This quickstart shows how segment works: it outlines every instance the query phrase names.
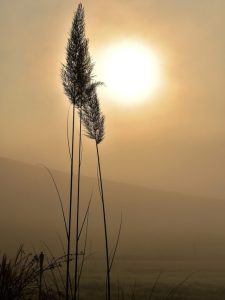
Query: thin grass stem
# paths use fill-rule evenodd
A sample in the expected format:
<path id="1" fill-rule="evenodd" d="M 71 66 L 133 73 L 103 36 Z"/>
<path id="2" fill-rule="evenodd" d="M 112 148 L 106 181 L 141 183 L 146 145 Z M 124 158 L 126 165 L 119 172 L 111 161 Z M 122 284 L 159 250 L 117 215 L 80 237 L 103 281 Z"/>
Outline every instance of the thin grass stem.
<path id="1" fill-rule="evenodd" d="M 70 268 L 70 257 L 71 237 L 71 227 L 72 213 L 72 209 L 73 189 L 73 184 L 74 166 L 74 162 L 73 164 L 74 158 L 74 138 L 75 114 L 75 105 L 73 105 L 73 109 L 72 126 L 72 138 L 71 143 L 72 147 L 71 152 L 71 161 L 70 180 L 70 189 L 69 204 L 69 208 L 68 227 L 67 248 L 67 256 L 66 275 L 66 300 L 69 300 L 69 288 Z"/>
<path id="2" fill-rule="evenodd" d="M 66 221 L 65 213 L 63 205 L 62 198 L 57 185 L 54 177 L 52 173 L 48 167 L 43 164 L 40 165 L 48 172 L 48 173 L 51 178 L 52 181 L 54 185 L 55 189 L 57 193 L 61 208 L 62 215 L 63 217 L 64 225 L 66 233 L 67 239 L 68 237 L 68 230 L 67 226 Z"/>
<path id="3" fill-rule="evenodd" d="M 119 228 L 118 232 L 115 246 L 113 250 L 112 255 L 109 256 L 113 257 L 111 259 L 111 261 L 109 269 L 111 271 L 114 261 L 116 253 L 118 248 L 120 236 L 122 227 L 122 214 L 121 212 L 121 216 Z"/>
<path id="4" fill-rule="evenodd" d="M 78 174 L 77 193 L 77 199 L 76 218 L 76 223 L 75 242 L 75 269 L 74 288 L 74 300 L 78 299 L 77 298 L 78 272 L 78 261 L 79 241 L 79 237 L 78 239 L 79 233 L 79 225 L 80 205 L 80 187 L 81 171 L 82 143 L 82 107 L 81 105 L 80 112 L 80 117 L 79 136 L 79 145 L 78 170 Z"/>
<path id="5" fill-rule="evenodd" d="M 98 145 L 96 141 L 96 146 L 97 158 L 99 175 L 101 194 L 102 207 L 103 213 L 104 231 L 105 237 L 105 245 L 106 263 L 107 281 L 107 299 L 109 300 L 111 299 L 111 295 L 110 276 L 110 269 L 109 252 L 108 241 L 107 222 L 105 204 L 104 198 L 103 185 L 102 181 L 101 164 L 100 159 Z"/>

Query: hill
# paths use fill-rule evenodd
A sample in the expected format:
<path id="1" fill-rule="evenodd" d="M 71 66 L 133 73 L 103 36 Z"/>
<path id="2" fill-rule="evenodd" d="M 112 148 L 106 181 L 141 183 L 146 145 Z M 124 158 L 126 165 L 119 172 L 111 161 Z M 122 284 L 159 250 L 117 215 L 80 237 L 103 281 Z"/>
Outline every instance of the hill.
<path id="1" fill-rule="evenodd" d="M 114 244 L 119 225 L 121 212 L 122 210 L 123 220 L 121 238 L 119 246 L 119 257 L 160 258 L 212 258 L 225 257 L 225 235 L 224 231 L 225 223 L 225 201 L 216 199 L 209 199 L 180 194 L 173 192 L 149 189 L 131 185 L 104 180 L 105 194 L 111 245 Z M 58 198 L 50 177 L 44 168 L 40 166 L 30 165 L 6 159 L 0 157 L 0 189 L 1 193 L 0 208 L 0 250 L 10 252 L 15 251 L 19 244 L 23 243 L 27 246 L 36 248 L 43 247 L 41 241 L 46 242 L 55 252 L 59 247 L 58 235 L 64 238 L 63 223 Z M 81 198 L 83 216 L 92 191 L 94 192 L 90 210 L 88 250 L 98 256 L 102 255 L 103 251 L 102 240 L 103 236 L 101 206 L 98 190 L 97 182 L 94 178 L 82 177 Z M 60 191 L 66 210 L 69 186 L 69 175 L 59 171 L 51 170 L 54 176 Z"/>

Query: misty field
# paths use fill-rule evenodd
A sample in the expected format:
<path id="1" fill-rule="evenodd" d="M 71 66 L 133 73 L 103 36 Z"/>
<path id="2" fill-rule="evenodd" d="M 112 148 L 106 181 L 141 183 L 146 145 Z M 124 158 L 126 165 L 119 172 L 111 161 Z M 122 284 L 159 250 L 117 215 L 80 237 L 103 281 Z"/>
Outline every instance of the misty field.
<path id="1" fill-rule="evenodd" d="M 157 259 L 142 260 L 121 258 L 117 260 L 114 270 L 112 280 L 112 299 L 125 299 L 129 300 L 140 299 L 146 300 L 185 299 L 195 300 L 202 299 L 219 300 L 224 298 L 224 291 L 225 263 L 221 260 L 171 260 L 165 259 L 155 260 Z M 83 300 L 88 299 L 93 300 L 104 299 L 105 295 L 104 278 L 104 260 L 98 257 L 93 258 L 89 257 L 86 261 L 82 279 L 79 285 L 79 289 L 78 297 Z M 42 299 L 64 299 L 63 292 L 62 277 L 64 273 L 63 268 L 60 264 L 60 273 L 57 264 L 44 272 L 43 281 Z M 9 297 L 4 297 L 3 281 L 4 275 L 0 268 L 0 293 L 1 299 L 38 299 L 39 282 L 35 279 L 22 290 L 20 295 L 13 294 Z M 27 269 L 23 269 L 19 278 L 25 278 L 31 268 L 28 263 Z M 53 260 L 49 253 L 44 255 L 48 262 Z M 14 287 L 18 287 L 18 283 L 14 282 Z"/>
<path id="2" fill-rule="evenodd" d="M 109 181 L 105 181 L 106 193 L 112 218 L 109 223 L 109 230 L 112 244 L 115 240 L 119 224 L 120 210 L 124 211 L 123 216 L 124 220 L 117 254 L 112 271 L 112 295 L 113 299 L 185 299 L 224 299 L 225 273 L 225 244 L 222 229 L 225 225 L 225 221 L 223 217 L 224 205 L 221 200 L 201 198 L 157 190 L 153 190 Z M 35 166 L 4 159 L 0 159 L 1 192 L 3 196 L 2 207 L 0 214 L 1 223 L 0 234 L 2 253 L 6 252 L 13 259 L 19 244 L 23 241 L 25 252 L 34 254 L 34 249 L 38 255 L 42 250 L 45 255 L 45 264 L 47 256 L 50 260 L 49 249 L 56 258 L 64 255 L 58 237 L 63 237 L 63 224 L 55 189 L 46 171 L 40 166 Z M 80 299 L 103 299 L 105 292 L 105 271 L 101 221 L 101 207 L 98 198 L 95 193 L 91 206 L 89 220 L 90 224 L 87 247 L 87 254 L 80 283 Z M 89 200 L 91 190 L 96 184 L 93 178 L 82 177 L 82 212 L 84 212 Z M 59 186 L 62 197 L 66 197 L 69 175 L 62 172 L 52 170 L 53 174 Z M 44 274 L 48 283 L 56 290 L 52 275 L 49 271 Z M 61 290 L 64 290 L 57 269 L 53 269 Z M 135 214 L 141 216 L 138 223 L 134 223 Z M 65 271 L 65 263 L 62 263 L 61 272 Z M 39 276 L 35 282 L 37 292 Z M 11 188 L 10 180 L 14 182 L 14 189 Z M 142 199 L 140 207 L 138 197 Z"/>
<path id="3" fill-rule="evenodd" d="M 225 299 L 225 200 L 224 119 L 224 56 L 224 36 L 221 32 L 225 6 L 217 1 L 210 6 L 208 1 L 150 1 L 142 0 L 76 1 L 75 5 L 69 1 L 22 0 L 20 5 L 3 0 L 0 6 L 0 27 L 3 32 L 1 55 L 1 115 L 0 192 L 0 300 L 220 300 Z M 89 8 L 87 21 L 85 4 Z"/>
<path id="4" fill-rule="evenodd" d="M 203 299 L 224 299 L 224 294 L 225 290 L 224 286 L 225 264 L 223 261 L 194 261 L 188 260 L 184 261 L 154 260 L 141 261 L 124 259 L 118 261 L 115 267 L 113 279 L 113 291 L 114 299 L 188 299 L 192 300 Z M 81 285 L 83 288 L 83 299 L 99 299 L 100 296 L 103 297 L 102 282 L 103 278 L 102 270 L 95 263 L 90 261 L 84 281 Z"/>

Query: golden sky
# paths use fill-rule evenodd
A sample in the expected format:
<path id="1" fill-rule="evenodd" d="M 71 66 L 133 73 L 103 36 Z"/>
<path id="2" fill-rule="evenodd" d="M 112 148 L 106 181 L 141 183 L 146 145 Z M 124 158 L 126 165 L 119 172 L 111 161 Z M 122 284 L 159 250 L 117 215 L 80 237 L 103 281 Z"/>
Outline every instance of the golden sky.
<path id="1" fill-rule="evenodd" d="M 161 59 L 165 80 L 160 90 L 149 98 L 145 103 L 136 107 L 121 106 L 116 102 L 104 98 L 104 92 L 100 92 L 102 108 L 106 117 L 106 137 L 101 147 L 103 170 L 105 177 L 113 179 L 152 187 L 225 198 L 225 84 L 225 0 L 109 0 L 83 0 L 86 13 L 87 35 L 90 40 L 90 50 L 97 67 L 98 63 L 96 54 L 109 44 L 119 40 L 134 39 L 140 40 L 154 49 Z M 1 122 L 0 137 L 1 142 L 0 156 L 33 163 L 43 163 L 57 169 L 67 170 L 69 163 L 66 145 L 66 118 L 68 102 L 64 95 L 60 77 L 60 69 L 65 57 L 65 48 L 73 14 L 79 1 L 45 0 L 22 0 L 18 1 L 0 0 L 0 30 L 1 36 L 0 59 L 1 63 L 0 74 L 0 118 Z M 84 175 L 95 175 L 96 170 L 94 150 L 94 145 L 85 138 L 82 166 Z"/>

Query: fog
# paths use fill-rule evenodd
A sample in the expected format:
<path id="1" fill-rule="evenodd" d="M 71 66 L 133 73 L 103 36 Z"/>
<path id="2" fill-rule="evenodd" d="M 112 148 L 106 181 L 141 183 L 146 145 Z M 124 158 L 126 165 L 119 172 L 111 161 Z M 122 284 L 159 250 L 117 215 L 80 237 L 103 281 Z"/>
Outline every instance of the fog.
<path id="1" fill-rule="evenodd" d="M 207 0 L 193 1 L 143 1 L 138 0 L 128 1 L 95 1 L 85 0 L 84 4 L 86 12 L 87 35 L 90 39 L 90 50 L 96 65 L 96 74 L 98 69 L 99 53 L 106 46 L 114 41 L 130 38 L 139 40 L 153 48 L 161 58 L 165 80 L 160 90 L 143 104 L 136 107 L 122 106 L 106 96 L 103 86 L 99 92 L 103 111 L 106 116 L 106 138 L 101 147 L 102 165 L 105 178 L 120 182 L 208 197 L 224 199 L 225 195 L 224 122 L 224 76 L 225 30 L 223 13 L 225 2 L 218 0 L 212 2 Z M 13 2 L 2 0 L 0 6 L 0 28 L 2 41 L 0 52 L 1 70 L 0 95 L 1 143 L 0 156 L 34 164 L 43 163 L 53 168 L 68 171 L 68 157 L 66 137 L 66 118 L 68 102 L 64 95 L 60 77 L 61 64 L 65 59 L 65 48 L 72 16 L 78 2 L 46 1 L 19 1 Z M 82 173 L 87 176 L 96 176 L 96 164 L 91 143 L 84 139 L 84 147 Z"/>

